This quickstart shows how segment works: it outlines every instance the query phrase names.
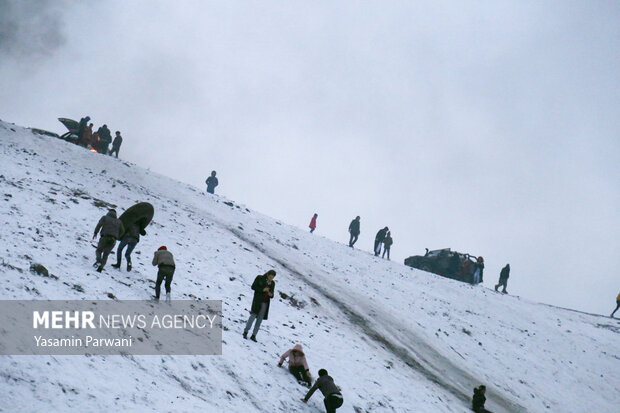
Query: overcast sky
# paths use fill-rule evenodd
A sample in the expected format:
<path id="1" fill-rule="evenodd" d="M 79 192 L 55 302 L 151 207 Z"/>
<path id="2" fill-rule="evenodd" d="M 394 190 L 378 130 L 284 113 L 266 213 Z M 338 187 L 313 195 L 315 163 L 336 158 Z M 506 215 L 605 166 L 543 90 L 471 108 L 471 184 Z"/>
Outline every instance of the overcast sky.
<path id="1" fill-rule="evenodd" d="M 620 47 L 620 3 L 616 1 L 486 1 L 318 2 L 88 1 L 84 2 L 0 0 L 0 119 L 62 133 L 64 128 L 56 118 L 90 116 L 97 127 L 106 122 L 112 131 L 120 130 L 125 139 L 119 156 L 137 164 L 202 188 L 212 168 L 221 180 L 216 192 L 278 219 L 305 229 L 314 211 L 319 214 L 317 235 L 346 243 L 349 220 L 360 214 L 362 233 L 357 247 L 371 251 L 375 232 L 387 224 L 393 233 L 393 260 L 424 253 L 424 249 L 450 248 L 486 258 L 485 285 L 492 288 L 502 267 L 509 262 L 512 268 L 508 292 L 534 300 L 609 315 L 620 288 Z"/>

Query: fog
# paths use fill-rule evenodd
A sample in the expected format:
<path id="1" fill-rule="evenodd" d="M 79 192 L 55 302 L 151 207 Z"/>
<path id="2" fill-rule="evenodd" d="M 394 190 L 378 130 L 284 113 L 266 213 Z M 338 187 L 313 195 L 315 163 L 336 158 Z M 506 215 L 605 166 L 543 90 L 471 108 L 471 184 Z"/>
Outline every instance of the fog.
<path id="1" fill-rule="evenodd" d="M 16 1 L 0 2 L 0 119 L 62 133 L 58 117 L 78 118 L 89 114 L 97 129 L 103 122 L 124 135 L 119 157 L 201 188 L 212 169 L 221 181 L 216 193 L 305 230 L 313 213 L 319 213 L 316 235 L 347 243 L 349 221 L 360 214 L 362 233 L 356 247 L 371 251 L 375 233 L 387 224 L 393 235 L 392 259 L 399 261 L 428 249 L 449 248 L 486 258 L 485 286 L 492 288 L 503 265 L 511 263 L 508 292 L 524 298 L 609 315 L 619 290 L 620 120 L 620 6 L 616 1 L 583 1 L 407 2 L 177 2 L 37 2 L 38 8 Z"/>

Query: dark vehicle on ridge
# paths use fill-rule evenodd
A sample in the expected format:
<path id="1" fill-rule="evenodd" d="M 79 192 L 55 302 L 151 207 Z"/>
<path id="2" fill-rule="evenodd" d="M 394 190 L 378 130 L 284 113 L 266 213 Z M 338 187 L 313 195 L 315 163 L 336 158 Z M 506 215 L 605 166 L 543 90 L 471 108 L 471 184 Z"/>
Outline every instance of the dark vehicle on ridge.
<path id="1" fill-rule="evenodd" d="M 448 248 L 444 249 L 429 251 L 427 248 L 424 256 L 412 256 L 405 259 L 404 264 L 411 267 L 436 274 L 448 278 L 469 283 L 473 283 L 476 266 L 475 256 L 468 254 L 464 254 Z"/>

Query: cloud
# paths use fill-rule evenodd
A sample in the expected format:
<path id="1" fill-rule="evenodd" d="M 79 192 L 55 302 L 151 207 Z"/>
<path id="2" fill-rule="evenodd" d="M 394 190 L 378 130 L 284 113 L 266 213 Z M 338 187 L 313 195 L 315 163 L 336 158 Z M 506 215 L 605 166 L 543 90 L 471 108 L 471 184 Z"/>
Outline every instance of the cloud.
<path id="1" fill-rule="evenodd" d="M 0 1 L 0 62 L 9 60 L 28 61 L 44 59 L 51 56 L 67 42 L 64 33 L 64 26 L 66 22 L 63 9 L 64 1 L 41 0 L 36 2 L 24 1 Z"/>

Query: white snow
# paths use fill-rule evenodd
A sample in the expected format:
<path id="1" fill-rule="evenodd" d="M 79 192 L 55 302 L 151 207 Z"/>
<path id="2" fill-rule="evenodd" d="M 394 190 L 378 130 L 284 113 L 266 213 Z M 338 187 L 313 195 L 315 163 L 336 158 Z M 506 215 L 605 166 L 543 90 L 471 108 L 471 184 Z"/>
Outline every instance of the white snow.
<path id="1" fill-rule="evenodd" d="M 119 299 L 150 299 L 156 270 L 150 263 L 153 251 L 163 244 L 174 254 L 177 267 L 172 288 L 173 299 L 216 299 L 224 301 L 223 356 L 0 356 L 0 411 L 96 411 L 323 412 L 322 397 L 318 391 L 306 406 L 299 401 L 305 391 L 285 369 L 276 367 L 280 354 L 297 343 L 303 344 L 314 377 L 318 368 L 326 368 L 343 391 L 345 403 L 340 412 L 468 412 L 474 385 L 487 385 L 487 407 L 494 412 L 620 412 L 620 324 L 618 320 L 557 308 L 453 281 L 377 258 L 370 253 L 346 247 L 347 232 L 340 243 L 307 233 L 230 201 L 114 158 L 94 153 L 57 139 L 33 134 L 30 130 L 0 121 L 0 299 L 108 299 L 109 292 Z M 134 270 L 129 273 L 111 268 L 112 255 L 102 275 L 94 271 L 93 228 L 110 203 L 121 211 L 141 200 L 155 205 L 155 218 L 133 254 Z M 276 268 L 276 299 L 255 343 L 240 337 L 252 295 L 249 286 L 256 275 Z M 39 276 L 28 271 L 31 263 L 41 263 L 58 279 Z M 295 299 L 299 306 L 280 296 L 280 292 Z M 295 194 L 273 194 L 275 200 Z"/>

